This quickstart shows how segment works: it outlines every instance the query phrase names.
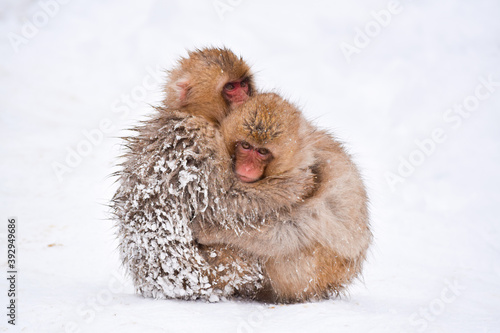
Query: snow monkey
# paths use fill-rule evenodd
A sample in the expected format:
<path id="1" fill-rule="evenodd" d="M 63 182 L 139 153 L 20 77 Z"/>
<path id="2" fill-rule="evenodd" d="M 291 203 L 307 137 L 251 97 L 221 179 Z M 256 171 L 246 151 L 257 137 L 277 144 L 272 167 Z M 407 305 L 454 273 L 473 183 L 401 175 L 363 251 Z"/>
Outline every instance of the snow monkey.
<path id="1" fill-rule="evenodd" d="M 298 109 L 277 95 L 271 93 L 256 95 L 234 110 L 222 123 L 221 128 L 227 148 L 234 161 L 234 173 L 240 181 L 258 187 L 260 183 L 273 178 L 293 180 L 308 170 L 311 176 L 302 183 L 307 192 L 303 193 L 301 200 L 287 206 L 287 198 L 283 198 L 282 208 L 267 216 L 266 221 L 256 227 L 249 224 L 241 224 L 236 232 L 217 222 L 194 222 L 193 229 L 198 241 L 206 245 L 222 244 L 231 245 L 244 251 L 252 258 L 257 257 L 263 264 L 265 289 L 258 296 L 267 301 L 288 303 L 321 298 L 340 293 L 360 273 L 372 236 L 369 228 L 366 192 L 358 170 L 339 142 L 326 132 L 318 129 L 305 120 Z"/>
<path id="2" fill-rule="evenodd" d="M 232 160 L 226 149 L 218 127 L 231 109 L 242 103 L 255 92 L 250 67 L 242 59 L 226 49 L 209 48 L 190 52 L 169 74 L 164 102 L 150 119 L 135 129 L 137 135 L 125 139 L 127 148 L 121 172 L 117 172 L 119 187 L 110 206 L 117 222 L 120 254 L 124 265 L 132 278 L 137 292 L 145 297 L 217 300 L 221 297 L 240 295 L 250 297 L 261 288 L 262 278 L 261 266 L 256 258 L 235 250 L 229 245 L 202 246 L 194 241 L 191 227 L 192 221 L 217 221 L 218 225 L 234 232 L 260 220 L 262 216 L 298 202 L 307 188 L 308 171 L 292 180 L 268 178 L 260 181 L 258 185 L 239 181 L 232 171 Z"/>

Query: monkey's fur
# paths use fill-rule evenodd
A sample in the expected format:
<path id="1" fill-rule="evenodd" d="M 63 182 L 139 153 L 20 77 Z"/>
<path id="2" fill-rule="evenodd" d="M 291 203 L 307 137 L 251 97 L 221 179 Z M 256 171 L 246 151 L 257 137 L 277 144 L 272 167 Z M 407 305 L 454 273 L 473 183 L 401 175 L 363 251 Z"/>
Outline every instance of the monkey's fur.
<path id="1" fill-rule="evenodd" d="M 303 198 L 303 202 L 296 203 L 290 208 L 281 209 L 275 216 L 269 218 L 257 229 L 241 223 L 236 234 L 219 220 L 203 221 L 197 220 L 193 225 L 195 236 L 200 243 L 208 245 L 220 244 L 231 245 L 245 251 L 251 257 L 257 257 L 264 264 L 265 288 L 259 295 L 265 300 L 275 302 L 294 302 L 320 298 L 339 293 L 360 273 L 372 235 L 369 229 L 366 192 L 358 170 L 340 144 L 327 133 L 317 129 L 304 119 L 296 108 L 275 94 L 261 94 L 250 98 L 246 103 L 236 109 L 223 121 L 221 129 L 228 149 L 232 152 L 236 142 L 243 140 L 256 147 L 265 147 L 273 153 L 274 158 L 267 167 L 263 179 L 254 183 L 257 188 L 259 183 L 270 177 L 293 179 L 304 170 L 309 170 L 311 175 L 304 186 L 310 190 Z"/>
<path id="2" fill-rule="evenodd" d="M 231 104 L 219 93 L 226 82 L 246 76 L 250 78 L 250 92 L 254 89 L 248 66 L 227 49 L 206 49 L 190 53 L 170 74 L 166 89 L 167 95 L 163 106 L 158 108 L 152 118 L 136 129 L 138 135 L 126 139 L 128 151 L 125 155 L 118 181 L 120 185 L 111 206 L 117 222 L 120 254 L 124 265 L 132 277 L 137 292 L 145 297 L 217 300 L 222 296 L 244 295 L 250 297 L 261 288 L 262 277 L 260 263 L 250 255 L 243 254 L 226 245 L 203 246 L 196 243 L 192 236 L 191 223 L 195 219 L 204 223 L 217 221 L 218 226 L 236 232 L 250 225 L 255 226 L 265 221 L 266 216 L 297 203 L 308 190 L 306 182 L 311 173 L 306 169 L 294 179 L 269 177 L 258 184 L 244 184 L 237 181 L 231 170 L 232 162 L 216 125 L 227 115 Z"/>

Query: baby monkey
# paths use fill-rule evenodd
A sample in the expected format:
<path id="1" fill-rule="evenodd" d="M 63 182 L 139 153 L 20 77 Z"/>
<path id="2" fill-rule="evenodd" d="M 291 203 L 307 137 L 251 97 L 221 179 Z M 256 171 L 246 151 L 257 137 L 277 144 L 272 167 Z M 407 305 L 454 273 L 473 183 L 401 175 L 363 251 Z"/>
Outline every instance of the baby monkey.
<path id="1" fill-rule="evenodd" d="M 340 143 L 326 132 L 318 129 L 305 119 L 297 108 L 276 94 L 266 93 L 253 96 L 233 110 L 222 122 L 221 129 L 225 144 L 233 161 L 233 173 L 242 183 L 257 189 L 262 182 L 262 197 L 269 189 L 269 185 L 278 180 L 292 182 L 296 179 L 304 189 L 297 194 L 300 198 L 290 203 L 290 198 L 284 197 L 280 200 L 273 196 L 271 204 L 280 208 L 269 214 L 263 214 L 262 220 L 249 224 L 240 223 L 237 228 L 232 229 L 218 223 L 217 219 L 197 221 L 193 224 L 194 235 L 199 243 L 212 246 L 218 244 L 228 245 L 242 250 L 251 258 L 257 258 L 264 266 L 265 288 L 256 297 L 264 301 L 290 303 L 322 298 L 341 293 L 352 280 L 360 274 L 372 236 L 369 227 L 366 191 L 357 168 Z"/>

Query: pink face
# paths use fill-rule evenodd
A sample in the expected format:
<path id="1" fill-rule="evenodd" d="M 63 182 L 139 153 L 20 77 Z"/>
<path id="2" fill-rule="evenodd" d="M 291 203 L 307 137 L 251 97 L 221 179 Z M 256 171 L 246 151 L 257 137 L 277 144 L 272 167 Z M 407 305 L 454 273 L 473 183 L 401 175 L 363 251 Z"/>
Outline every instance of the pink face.
<path id="1" fill-rule="evenodd" d="M 235 173 L 241 181 L 249 183 L 254 182 L 262 178 L 267 165 L 272 159 L 272 154 L 268 149 L 264 148 L 254 147 L 245 141 L 241 141 L 236 144 L 235 157 Z"/>
<path id="2" fill-rule="evenodd" d="M 244 78 L 244 79 L 227 83 L 223 88 L 223 93 L 225 98 L 233 105 L 237 105 L 241 104 L 248 99 L 250 93 L 249 88 L 249 78 Z"/>

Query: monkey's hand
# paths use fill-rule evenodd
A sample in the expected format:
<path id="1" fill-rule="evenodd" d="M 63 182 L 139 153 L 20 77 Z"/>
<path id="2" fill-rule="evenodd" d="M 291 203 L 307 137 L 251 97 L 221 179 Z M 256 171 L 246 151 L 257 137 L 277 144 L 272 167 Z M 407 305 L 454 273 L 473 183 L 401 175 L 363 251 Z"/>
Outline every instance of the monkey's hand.
<path id="1" fill-rule="evenodd" d="M 249 238 L 253 238 L 253 234 L 257 232 L 254 228 L 250 227 L 246 228 L 237 228 L 241 226 L 236 226 L 236 229 L 231 228 L 215 223 L 203 223 L 198 219 L 195 218 L 190 225 L 193 235 L 193 237 L 197 243 L 204 245 L 218 245 L 216 244 L 232 245 L 237 247 L 242 239 L 248 240 Z"/>
<path id="2" fill-rule="evenodd" d="M 191 225 L 193 236 L 197 243 L 208 246 L 219 245 L 229 245 L 246 250 L 246 247 L 241 245 L 248 243 L 253 237 L 253 234 L 259 231 L 240 231 L 239 233 L 232 229 L 228 229 L 214 224 L 204 224 L 194 221 Z"/>
<path id="3" fill-rule="evenodd" d="M 197 243 L 204 245 L 208 245 L 221 244 L 222 242 L 218 240 L 217 233 L 217 229 L 210 225 L 201 223 L 199 219 L 195 219 L 190 225 L 193 235 L 193 237 Z"/>

